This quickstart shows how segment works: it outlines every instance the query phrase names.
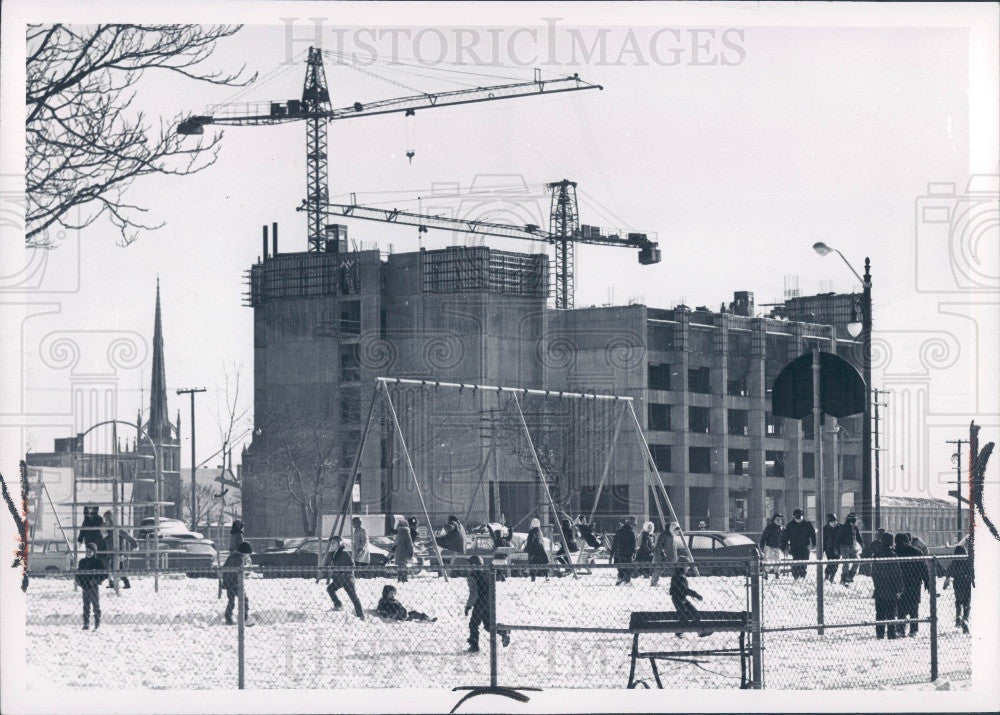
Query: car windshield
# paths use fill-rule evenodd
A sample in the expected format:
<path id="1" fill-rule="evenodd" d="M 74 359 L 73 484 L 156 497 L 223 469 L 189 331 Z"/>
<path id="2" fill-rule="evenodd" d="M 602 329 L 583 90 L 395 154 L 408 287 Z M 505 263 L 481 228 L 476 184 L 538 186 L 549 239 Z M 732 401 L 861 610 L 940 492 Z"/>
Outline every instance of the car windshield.
<path id="1" fill-rule="evenodd" d="M 723 544 L 726 546 L 732 546 L 751 545 L 755 544 L 752 540 L 744 535 L 735 533 L 731 534 L 728 534 L 723 537 Z"/>
<path id="2" fill-rule="evenodd" d="M 178 546 L 184 549 L 188 552 L 196 554 L 215 554 L 215 549 L 210 545 L 206 543 L 194 542 L 184 542 Z"/>

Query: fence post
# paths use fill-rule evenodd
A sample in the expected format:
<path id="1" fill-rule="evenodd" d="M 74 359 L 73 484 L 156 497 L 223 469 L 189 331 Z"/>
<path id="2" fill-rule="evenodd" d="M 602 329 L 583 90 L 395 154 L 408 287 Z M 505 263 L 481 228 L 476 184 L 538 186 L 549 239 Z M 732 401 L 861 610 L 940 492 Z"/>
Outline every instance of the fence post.
<path id="1" fill-rule="evenodd" d="M 238 601 L 237 605 L 238 611 L 238 689 L 244 689 L 245 685 L 245 620 L 246 598 L 244 585 L 245 583 L 245 570 L 241 567 L 238 573 Z"/>
<path id="2" fill-rule="evenodd" d="M 937 603 L 937 569 L 936 558 L 932 556 L 929 575 L 930 595 L 930 630 L 931 682 L 936 681 L 938 677 L 938 626 Z"/>
<path id="3" fill-rule="evenodd" d="M 497 620 L 496 597 L 496 566 L 491 559 L 490 564 L 488 598 L 490 641 L 490 683 L 491 687 L 497 687 L 498 682 L 497 669 L 498 660 L 497 649 Z"/>
<path id="4" fill-rule="evenodd" d="M 762 622 L 761 571 L 761 553 L 756 549 L 750 562 L 751 640 L 752 688 L 757 689 L 763 689 L 764 685 L 763 678 L 762 648 Z"/>

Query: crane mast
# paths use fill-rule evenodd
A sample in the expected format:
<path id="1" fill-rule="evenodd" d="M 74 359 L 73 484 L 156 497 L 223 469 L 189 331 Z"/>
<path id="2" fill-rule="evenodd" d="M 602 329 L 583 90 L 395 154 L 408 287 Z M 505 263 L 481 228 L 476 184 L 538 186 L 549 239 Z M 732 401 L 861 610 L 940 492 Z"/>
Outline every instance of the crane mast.
<path id="1" fill-rule="evenodd" d="M 179 123 L 177 130 L 182 135 L 203 135 L 205 125 L 230 126 L 255 126 L 280 124 L 296 121 L 306 121 L 306 158 L 307 174 L 305 206 L 307 211 L 309 251 L 322 251 L 324 244 L 323 219 L 329 196 L 328 180 L 327 123 L 336 120 L 402 112 L 409 116 L 419 110 L 564 92 L 604 88 L 582 80 L 577 74 L 545 80 L 536 68 L 534 80 L 437 92 L 430 92 L 363 103 L 359 102 L 340 108 L 332 108 L 323 63 L 323 50 L 310 46 L 306 62 L 306 70 L 301 99 L 290 99 L 285 102 L 258 102 L 245 104 L 212 106 L 206 114 L 188 116 Z"/>

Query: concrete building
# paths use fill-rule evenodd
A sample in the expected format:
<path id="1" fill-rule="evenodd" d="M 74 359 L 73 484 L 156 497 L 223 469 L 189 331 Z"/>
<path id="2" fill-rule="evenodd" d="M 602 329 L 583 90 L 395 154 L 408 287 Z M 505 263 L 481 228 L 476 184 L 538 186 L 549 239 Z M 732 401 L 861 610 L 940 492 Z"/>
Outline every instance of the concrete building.
<path id="1" fill-rule="evenodd" d="M 753 293 L 737 293 L 728 312 L 637 305 L 556 310 L 547 307 L 549 267 L 547 257 L 476 247 L 380 256 L 375 250 L 341 254 L 335 244 L 330 252 L 268 255 L 250 269 L 249 303 L 254 309 L 255 363 L 255 436 L 244 460 L 244 517 L 255 537 L 314 533 L 321 514 L 334 512 L 346 485 L 377 375 L 631 396 L 675 509 L 691 528 L 704 519 L 709 528 L 758 531 L 771 513 L 801 507 L 815 520 L 815 474 L 811 426 L 769 416 L 770 386 L 783 365 L 814 346 L 851 357 L 852 342 L 838 337 L 831 325 L 753 317 Z M 540 512 L 541 492 L 532 463 L 516 455 L 526 448 L 513 433 L 503 438 L 508 448 L 490 477 L 489 498 L 473 504 L 477 475 L 490 448 L 490 437 L 467 417 L 441 438 L 448 415 L 444 396 L 414 398 L 399 408 L 433 522 L 440 525 L 451 512 L 482 522 L 492 501 L 515 525 Z M 553 425 L 547 438 L 562 451 L 559 463 L 547 466 L 557 499 L 569 514 L 593 508 L 612 429 L 606 411 L 568 406 L 543 406 L 527 419 Z M 418 513 L 420 503 L 398 467 L 387 425 L 378 423 L 363 455 L 353 508 L 360 512 Z M 633 428 L 625 424 L 596 513 L 607 528 L 626 513 L 654 518 L 657 512 L 643 475 L 644 458 Z M 824 508 L 842 515 L 860 503 L 860 417 L 826 423 Z"/>

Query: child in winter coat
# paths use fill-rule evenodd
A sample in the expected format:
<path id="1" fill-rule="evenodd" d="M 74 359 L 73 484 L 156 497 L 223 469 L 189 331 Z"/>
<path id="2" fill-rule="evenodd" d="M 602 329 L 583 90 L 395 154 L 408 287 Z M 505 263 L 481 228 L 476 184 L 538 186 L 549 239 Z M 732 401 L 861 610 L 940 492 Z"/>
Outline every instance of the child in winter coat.
<path id="1" fill-rule="evenodd" d="M 486 628 L 490 629 L 489 584 L 489 578 L 482 568 L 483 560 L 477 555 L 473 555 L 468 562 L 471 567 L 468 572 L 467 579 L 469 594 L 465 607 L 465 615 L 471 614 L 469 625 L 469 653 L 479 652 L 479 630 L 481 625 Z M 508 646 L 510 642 L 510 632 L 506 630 L 498 630 L 503 646 Z"/>
<path id="2" fill-rule="evenodd" d="M 956 627 L 960 627 L 964 633 L 969 633 L 968 621 L 971 604 L 971 589 L 974 584 L 971 566 L 967 558 L 959 558 L 951 561 L 949 565 L 946 579 L 943 588 L 947 589 L 950 583 L 954 584 L 956 618 L 955 623 Z M 966 549 L 961 545 L 957 545 L 954 550 L 955 556 L 966 556 Z"/>
<path id="3" fill-rule="evenodd" d="M 691 604 L 687 597 L 691 596 L 700 601 L 704 598 L 689 586 L 684 567 L 676 567 L 672 576 L 669 594 L 681 621 L 685 623 L 698 623 L 700 619 L 697 609 Z M 711 631 L 699 630 L 697 635 L 702 636 L 710 635 Z M 678 632 L 676 637 L 683 637 L 682 633 Z"/>
<path id="4" fill-rule="evenodd" d="M 86 557 L 80 560 L 77 569 L 76 582 L 81 588 L 83 600 L 83 630 L 89 630 L 89 619 L 91 608 L 93 608 L 95 631 L 100 625 L 101 614 L 100 601 L 100 585 L 107 577 L 104 563 L 97 557 L 97 544 L 89 540 L 86 545 Z"/>
<path id="5" fill-rule="evenodd" d="M 235 570 L 239 567 L 245 567 L 250 565 L 250 557 L 253 552 L 250 542 L 241 542 L 236 550 L 229 555 L 223 565 L 222 585 L 227 595 L 227 605 L 225 611 L 225 621 L 227 625 L 234 625 L 232 618 L 239 592 L 239 573 Z M 244 619 L 248 618 L 248 599 L 244 593 Z"/>
<path id="6" fill-rule="evenodd" d="M 424 621 L 435 622 L 437 619 L 415 610 L 407 610 L 397 599 L 397 592 L 396 587 L 388 584 L 383 587 L 382 596 L 377 605 L 377 611 L 379 615 L 385 618 L 402 621 Z"/>

